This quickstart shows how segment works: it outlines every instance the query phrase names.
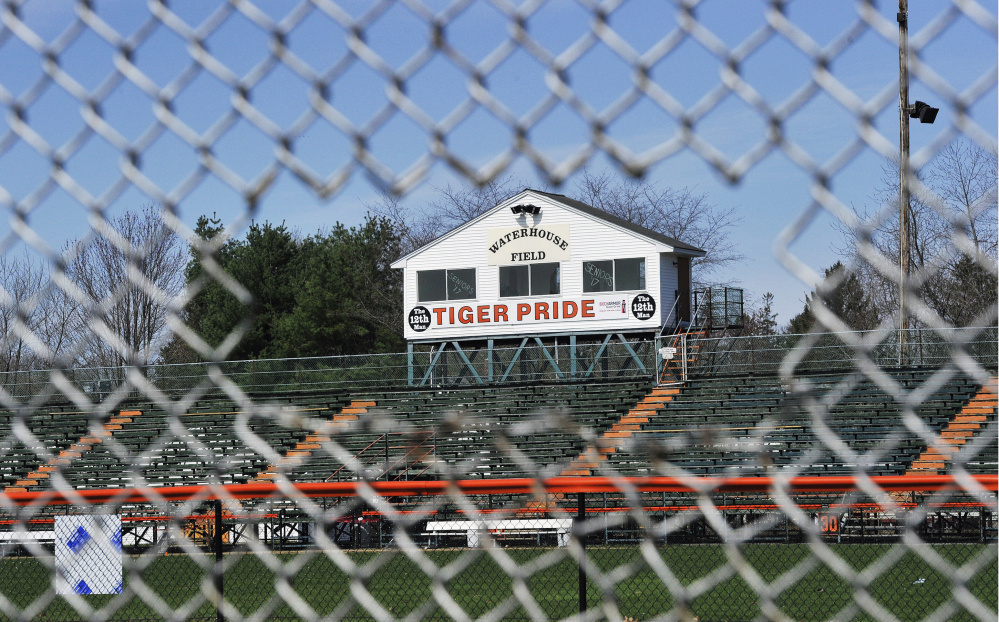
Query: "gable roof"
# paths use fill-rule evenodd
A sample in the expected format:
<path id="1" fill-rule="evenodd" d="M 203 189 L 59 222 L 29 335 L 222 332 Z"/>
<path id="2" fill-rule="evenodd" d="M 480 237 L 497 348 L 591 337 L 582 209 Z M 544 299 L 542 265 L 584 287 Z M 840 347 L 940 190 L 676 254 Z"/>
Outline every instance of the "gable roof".
<path id="1" fill-rule="evenodd" d="M 654 242 L 672 247 L 678 254 L 696 257 L 704 256 L 706 251 L 679 241 L 628 221 L 582 202 L 562 195 L 525 188 L 524 190 L 508 198 L 496 206 L 485 211 L 481 214 L 447 232 L 430 242 L 393 261 L 391 268 L 403 268 L 408 259 L 441 242 L 497 210 L 504 209 L 514 200 L 529 194 L 537 195 L 589 216 L 648 239 Z"/>
<path id="2" fill-rule="evenodd" d="M 531 190 L 531 192 L 542 195 L 583 212 L 589 215 L 653 240 L 666 244 L 676 249 L 689 252 L 684 254 L 695 254 L 700 257 L 707 253 L 704 250 L 685 243 L 642 226 L 638 225 L 607 212 L 561 194 L 548 193 L 543 191 Z"/>

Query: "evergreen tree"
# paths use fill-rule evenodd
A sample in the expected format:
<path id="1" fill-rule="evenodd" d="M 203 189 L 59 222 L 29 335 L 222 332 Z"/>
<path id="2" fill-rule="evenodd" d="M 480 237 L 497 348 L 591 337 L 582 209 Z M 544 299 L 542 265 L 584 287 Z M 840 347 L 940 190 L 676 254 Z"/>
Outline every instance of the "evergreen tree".
<path id="1" fill-rule="evenodd" d="M 204 268 L 202 251 L 193 247 L 186 274 L 189 285 L 197 291 L 186 308 L 186 323 L 212 347 L 217 347 L 238 329 L 243 335 L 226 355 L 226 359 L 279 358 L 398 351 L 403 348 L 401 275 L 389 266 L 399 251 L 399 235 L 387 219 L 370 217 L 361 227 L 348 228 L 338 223 L 332 231 L 299 239 L 282 224 L 252 224 L 243 240 L 216 240 L 222 231 L 219 222 L 202 216 L 195 231 L 203 241 L 220 243 L 212 256 L 229 277 L 217 280 Z M 177 363 L 195 359 L 193 352 L 176 339 L 164 354 L 166 359 Z M 248 305 L 238 297 L 238 283 L 251 295 Z"/>
<path id="2" fill-rule="evenodd" d="M 743 330 L 742 334 L 748 336 L 757 336 L 774 335 L 778 333 L 777 315 L 772 309 L 774 296 L 771 292 L 767 292 L 762 298 L 761 303 L 757 308 L 753 309 L 743 317 Z"/>
<path id="3" fill-rule="evenodd" d="M 807 298 L 803 311 L 790 320 L 787 331 L 793 334 L 801 334 L 814 331 L 823 331 L 827 328 L 817 323 L 813 310 L 820 303 L 845 323 L 852 330 L 870 330 L 878 326 L 879 320 L 876 308 L 864 289 L 862 284 L 855 274 L 847 272 L 842 263 L 838 261 L 825 271 L 825 278 Z"/>

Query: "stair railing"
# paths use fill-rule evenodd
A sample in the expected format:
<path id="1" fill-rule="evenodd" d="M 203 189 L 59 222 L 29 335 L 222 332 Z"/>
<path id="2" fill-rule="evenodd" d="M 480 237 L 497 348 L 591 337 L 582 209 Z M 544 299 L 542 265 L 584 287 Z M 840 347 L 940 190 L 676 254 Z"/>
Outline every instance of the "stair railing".
<path id="1" fill-rule="evenodd" d="M 658 363 L 657 386 L 679 384 L 687 381 L 691 352 L 688 340 L 690 334 L 701 328 L 695 321 L 699 316 L 706 297 L 698 297 L 691 315 L 692 321 L 685 327 L 679 322 L 675 323 L 672 333 L 664 339 L 662 333 L 657 340 L 657 359 Z M 670 344 L 664 347 L 663 343 Z"/>

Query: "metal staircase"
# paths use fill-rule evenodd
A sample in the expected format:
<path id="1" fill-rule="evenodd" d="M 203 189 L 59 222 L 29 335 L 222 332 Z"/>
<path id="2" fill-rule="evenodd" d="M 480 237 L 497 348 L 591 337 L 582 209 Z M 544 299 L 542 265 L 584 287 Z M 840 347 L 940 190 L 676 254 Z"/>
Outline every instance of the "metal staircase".
<path id="1" fill-rule="evenodd" d="M 686 381 L 690 370 L 698 361 L 702 340 L 707 337 L 727 334 L 734 330 L 741 332 L 743 313 L 743 291 L 737 288 L 723 287 L 708 287 L 694 291 L 693 299 L 694 305 L 690 321 L 676 320 L 668 333 L 665 324 L 658 337 L 658 370 L 657 381 L 660 386 L 678 384 Z M 668 317 L 676 317 L 678 298 Z"/>

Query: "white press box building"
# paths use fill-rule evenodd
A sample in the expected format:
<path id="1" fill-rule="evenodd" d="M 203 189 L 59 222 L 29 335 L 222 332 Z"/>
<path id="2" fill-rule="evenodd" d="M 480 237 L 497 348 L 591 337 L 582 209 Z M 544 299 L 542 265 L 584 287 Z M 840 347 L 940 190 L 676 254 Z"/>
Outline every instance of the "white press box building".
<path id="1" fill-rule="evenodd" d="M 426 245 L 397 260 L 391 267 L 404 270 L 405 338 L 412 343 L 449 342 L 586 334 L 658 333 L 661 328 L 690 318 L 690 260 L 705 255 L 705 251 L 633 224 L 581 202 L 561 195 L 527 189 Z"/>

